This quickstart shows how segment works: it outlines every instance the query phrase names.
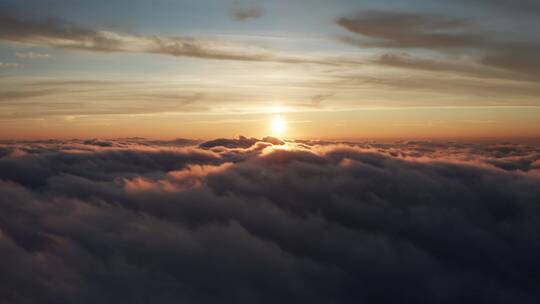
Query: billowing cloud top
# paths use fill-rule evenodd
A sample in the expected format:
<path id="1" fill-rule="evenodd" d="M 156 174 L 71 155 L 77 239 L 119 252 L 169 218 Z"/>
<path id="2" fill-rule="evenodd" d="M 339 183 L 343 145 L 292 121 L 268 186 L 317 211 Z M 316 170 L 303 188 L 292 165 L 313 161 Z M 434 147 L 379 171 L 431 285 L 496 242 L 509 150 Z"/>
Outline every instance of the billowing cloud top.
<path id="1" fill-rule="evenodd" d="M 223 139 L 204 143 L 186 140 L 163 142 L 134 138 L 111 140 L 16 142 L 3 142 L 0 151 L 0 301 L 8 303 L 296 303 L 395 303 L 396 299 L 413 303 L 537 303 L 540 299 L 538 274 L 540 270 L 538 232 L 540 228 L 540 150 L 537 146 L 522 144 L 475 144 L 439 142 L 347 143 L 300 141 L 282 143 L 271 139 L 259 140 L 242 137 L 234 140 Z"/>

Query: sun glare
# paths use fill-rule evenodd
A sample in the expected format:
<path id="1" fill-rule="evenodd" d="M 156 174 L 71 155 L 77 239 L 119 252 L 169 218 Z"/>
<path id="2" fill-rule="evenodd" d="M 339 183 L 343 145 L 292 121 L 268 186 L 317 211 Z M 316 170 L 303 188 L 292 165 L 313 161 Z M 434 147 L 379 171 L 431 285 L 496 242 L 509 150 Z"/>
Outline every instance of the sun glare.
<path id="1" fill-rule="evenodd" d="M 277 116 L 272 119 L 270 127 L 271 127 L 271 129 L 272 135 L 277 136 L 281 136 L 284 134 L 286 127 L 286 125 L 284 121 L 281 116 Z"/>

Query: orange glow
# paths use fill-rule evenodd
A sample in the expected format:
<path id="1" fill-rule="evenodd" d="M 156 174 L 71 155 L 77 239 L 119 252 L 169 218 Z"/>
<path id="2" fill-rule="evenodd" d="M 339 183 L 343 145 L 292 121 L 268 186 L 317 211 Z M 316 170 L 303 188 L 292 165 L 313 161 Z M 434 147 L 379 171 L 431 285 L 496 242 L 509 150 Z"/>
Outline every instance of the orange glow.
<path id="1" fill-rule="evenodd" d="M 274 112 L 243 114 L 219 114 L 207 115 L 203 114 L 183 115 L 163 114 L 148 116 L 114 116 L 80 117 L 67 121 L 60 119 L 26 120 L 22 119 L 0 123 L 0 140 L 18 139 L 81 138 L 103 138 L 140 137 L 162 139 L 188 138 L 193 139 L 214 139 L 220 137 L 234 137 L 241 135 L 260 138 L 268 135 L 280 138 L 317 139 L 373 139 L 466 138 L 538 138 L 540 134 L 540 108 L 462 108 L 448 109 L 426 108 L 378 109 L 350 111 Z M 112 119 L 108 125 L 95 123 L 99 117 Z"/>

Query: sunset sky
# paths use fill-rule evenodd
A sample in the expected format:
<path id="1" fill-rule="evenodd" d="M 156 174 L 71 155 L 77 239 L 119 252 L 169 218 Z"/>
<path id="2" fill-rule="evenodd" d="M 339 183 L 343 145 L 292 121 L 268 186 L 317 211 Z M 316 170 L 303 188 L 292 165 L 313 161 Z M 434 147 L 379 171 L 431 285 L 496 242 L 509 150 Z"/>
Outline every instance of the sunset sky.
<path id="1" fill-rule="evenodd" d="M 36 1 L 2 0 L 0 4 L 0 139 L 89 138 L 142 137 L 168 139 L 183 137 L 206 139 L 219 137 L 272 135 L 287 138 L 353 139 L 376 138 L 540 138 L 540 2 L 493 0 L 452 1 L 412 0 L 358 1 L 348 0 L 236 1 L 126 0 L 122 1 L 44 0 Z"/>
<path id="2" fill-rule="evenodd" d="M 540 0 L 0 0 L 0 304 L 306 304 L 540 304 Z"/>

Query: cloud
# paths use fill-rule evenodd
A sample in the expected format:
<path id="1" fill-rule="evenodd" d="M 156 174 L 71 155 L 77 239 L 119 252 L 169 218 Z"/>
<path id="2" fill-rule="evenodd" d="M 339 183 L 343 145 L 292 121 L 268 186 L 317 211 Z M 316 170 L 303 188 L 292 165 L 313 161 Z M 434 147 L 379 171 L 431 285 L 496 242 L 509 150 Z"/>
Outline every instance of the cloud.
<path id="1" fill-rule="evenodd" d="M 232 19 L 238 21 L 246 21 L 250 19 L 256 19 L 262 17 L 264 13 L 263 9 L 261 7 L 254 3 L 245 4 L 235 3 L 231 9 L 230 14 Z"/>
<path id="2" fill-rule="evenodd" d="M 254 61 L 266 62 L 297 63 L 337 64 L 340 60 L 334 61 L 330 59 L 284 54 L 267 50 L 268 49 L 216 39 L 191 37 L 150 35 L 127 33 L 95 29 L 74 24 L 59 18 L 35 19 L 21 16 L 17 13 L 6 9 L 0 12 L 0 40 L 11 42 L 23 43 L 31 45 L 72 50 L 80 50 L 96 52 L 120 52 L 158 54 L 171 56 L 221 60 Z"/>
<path id="3" fill-rule="evenodd" d="M 537 288 L 540 267 L 537 234 L 540 217 L 538 202 L 540 183 L 538 146 L 526 144 L 480 144 L 433 142 L 368 143 L 289 142 L 286 146 L 267 144 L 255 153 L 252 146 L 212 149 L 159 143 L 137 138 L 112 140 L 106 146 L 82 141 L 4 142 L 0 148 L 0 254 L 1 277 L 0 298 L 11 303 L 106 303 L 115 302 L 268 303 L 329 302 L 394 303 L 397 299 L 410 302 L 465 303 L 536 303 L 540 298 Z M 9 152 L 16 149 L 26 153 L 16 156 Z"/>
<path id="4" fill-rule="evenodd" d="M 237 139 L 233 139 L 221 138 L 205 142 L 200 144 L 200 148 L 212 148 L 216 147 L 233 148 L 245 148 L 243 149 L 249 148 L 259 142 L 272 144 L 277 145 L 283 145 L 284 142 L 276 138 L 270 137 L 266 137 L 262 139 L 252 138 L 248 138 L 240 135 Z"/>
<path id="5" fill-rule="evenodd" d="M 474 0 L 472 1 L 466 1 L 467 4 L 475 3 L 483 5 L 485 7 L 489 7 L 498 9 L 502 10 L 507 13 L 509 12 L 513 12 L 525 15 L 535 15 L 540 14 L 540 5 L 538 1 L 532 0 L 519 0 L 515 1 L 495 0 Z"/>
<path id="6" fill-rule="evenodd" d="M 25 52 L 16 52 L 16 57 L 24 59 L 42 59 L 49 58 L 52 56 L 49 54 L 43 53 Z"/>
<path id="7" fill-rule="evenodd" d="M 406 53 L 386 53 L 373 60 L 374 63 L 381 65 L 399 68 L 437 72 L 450 73 L 479 78 L 492 78 L 522 80 L 533 80 L 533 78 L 523 76 L 503 70 L 492 68 L 488 66 L 480 64 L 476 62 L 454 62 L 445 60 L 427 59 L 412 56 Z"/>
<path id="8" fill-rule="evenodd" d="M 534 48 L 529 51 L 516 49 L 506 52 L 504 48 L 497 52 L 493 51 L 482 56 L 469 56 L 465 54 L 460 58 L 442 55 L 435 56 L 409 55 L 415 52 L 387 52 L 372 58 L 368 62 L 382 69 L 385 73 L 365 73 L 353 71 L 334 73 L 335 82 L 331 85 L 333 90 L 369 89 L 374 86 L 392 88 L 399 90 L 412 90 L 442 96 L 450 96 L 453 100 L 451 106 L 460 105 L 467 106 L 474 102 L 476 106 L 483 104 L 517 106 L 533 106 L 537 104 L 533 97 L 538 95 L 538 85 L 540 73 L 540 57 L 534 52 Z M 428 98 L 424 105 L 432 104 L 435 99 Z M 421 105 L 420 97 L 411 104 Z M 457 97 L 466 99 L 461 105 Z M 476 97 L 489 97 L 485 101 Z"/>
<path id="9" fill-rule="evenodd" d="M 375 39 L 376 40 L 357 40 L 354 38 L 343 38 L 343 41 L 353 44 L 368 47 L 411 48 L 443 48 L 466 47 L 483 43 L 483 38 L 479 36 L 470 34 L 466 31 L 471 25 L 471 20 L 450 18 L 439 16 L 432 16 L 409 13 L 385 11 L 367 11 L 353 17 L 341 17 L 335 23 L 351 32 Z"/>
<path id="10" fill-rule="evenodd" d="M 41 97 L 49 95 L 58 93 L 59 89 L 49 88 L 48 89 L 32 90 L 18 90 L 0 91 L 0 104 L 4 104 L 8 101 L 30 98 L 35 97 Z"/>
<path id="11" fill-rule="evenodd" d="M 333 94 L 319 94 L 311 97 L 312 105 L 317 107 L 320 106 L 321 106 L 322 102 L 333 96 Z"/>
<path id="12" fill-rule="evenodd" d="M 6 68 L 10 68 L 19 67 L 19 64 L 14 62 L 0 62 L 0 68 L 4 67 Z"/>
<path id="13" fill-rule="evenodd" d="M 499 49 L 494 51 L 490 54 L 482 58 L 481 62 L 486 65 L 511 71 L 519 72 L 538 78 L 540 77 L 540 53 L 539 55 L 540 46 L 535 47 L 528 45 L 516 45 L 516 46 Z"/>
<path id="14" fill-rule="evenodd" d="M 339 38 L 342 42 L 363 48 L 410 49 L 428 49 L 445 56 L 455 61 L 455 55 L 459 54 L 473 62 L 473 66 L 457 63 L 439 62 L 428 59 L 415 59 L 393 54 L 386 54 L 373 62 L 398 67 L 444 71 L 452 73 L 457 72 L 476 77 L 504 78 L 537 82 L 540 74 L 540 44 L 535 40 L 525 37 L 518 37 L 517 41 L 508 40 L 508 37 L 501 38 L 502 34 L 496 36 L 488 34 L 481 26 L 483 18 L 456 18 L 443 16 L 393 11 L 367 11 L 351 17 L 340 17 L 335 24 L 358 36 L 343 36 Z"/>
<path id="15" fill-rule="evenodd" d="M 390 74 L 373 76 L 362 74 L 353 74 L 337 75 L 334 89 L 340 88 L 344 90 L 377 88 L 384 89 L 385 93 L 395 92 L 401 96 L 406 92 L 419 94 L 417 98 L 412 99 L 408 98 L 397 99 L 399 103 L 395 102 L 391 105 L 410 106 L 440 106 L 444 107 L 497 106 L 520 107 L 527 106 L 536 107 L 539 103 L 533 98 L 540 93 L 538 86 L 535 82 L 522 82 L 504 81 L 467 77 L 437 77 L 432 74 L 416 74 L 412 77 L 406 74 L 402 75 L 396 75 Z M 450 96 L 453 103 L 434 103 L 435 97 L 440 97 L 444 98 Z M 429 93 L 431 97 L 426 98 L 425 93 Z"/>
<path id="16" fill-rule="evenodd" d="M 48 81 L 15 81 L 12 89 L 0 90 L 0 117 L 5 118 L 59 117 L 74 116 L 87 117 L 97 115 L 120 115 L 147 114 L 179 112 L 202 112 L 207 110 L 202 101 L 206 99 L 205 94 L 191 90 L 181 90 L 176 86 L 162 87 L 157 91 L 155 82 L 101 81 L 82 80 L 58 81 L 50 80 Z M 96 90 L 100 91 L 100 99 L 96 100 L 95 94 Z M 111 99 L 116 101 L 111 103 Z"/>

